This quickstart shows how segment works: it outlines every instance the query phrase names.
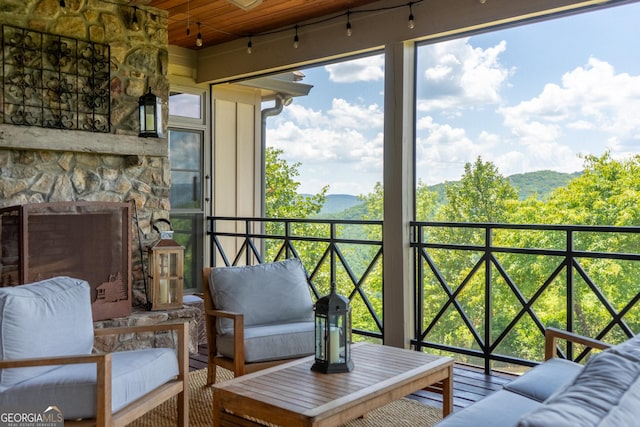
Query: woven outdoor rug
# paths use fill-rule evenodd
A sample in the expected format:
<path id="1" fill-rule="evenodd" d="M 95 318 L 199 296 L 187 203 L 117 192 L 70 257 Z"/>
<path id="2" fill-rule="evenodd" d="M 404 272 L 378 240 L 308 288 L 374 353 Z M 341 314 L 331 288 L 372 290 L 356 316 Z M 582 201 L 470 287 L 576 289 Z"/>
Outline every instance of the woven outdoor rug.
<path id="1" fill-rule="evenodd" d="M 368 413 L 365 418 L 353 420 L 343 425 L 346 427 L 393 427 L 400 426 L 413 427 L 417 426 L 430 427 L 442 419 L 442 410 L 431 406 L 425 405 L 411 399 L 403 398 Z M 190 412 L 189 417 L 191 427 L 212 427 L 212 389 L 205 386 L 207 369 L 197 370 L 189 373 Z M 172 427 L 176 426 L 175 398 L 168 401 L 131 423 L 127 427 Z M 234 377 L 230 371 L 218 367 L 217 383 Z"/>

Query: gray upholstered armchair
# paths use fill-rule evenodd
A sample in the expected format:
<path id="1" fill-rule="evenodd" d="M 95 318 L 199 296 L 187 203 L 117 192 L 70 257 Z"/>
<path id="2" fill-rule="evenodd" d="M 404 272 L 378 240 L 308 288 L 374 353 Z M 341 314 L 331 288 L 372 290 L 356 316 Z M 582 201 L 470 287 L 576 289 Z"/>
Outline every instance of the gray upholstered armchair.
<path id="1" fill-rule="evenodd" d="M 178 426 L 188 427 L 188 375 L 187 324 L 156 325 L 96 330 L 95 335 L 148 332 L 166 329 L 177 331 L 177 350 L 170 348 L 154 348 L 103 354 L 92 354 L 94 338 L 89 285 L 86 281 L 65 277 L 58 277 L 18 287 L 0 288 L 0 407 L 4 410 L 31 410 L 41 413 L 55 409 L 53 416 L 99 426 L 124 426 L 172 396 L 177 396 Z"/>
<path id="2" fill-rule="evenodd" d="M 208 268 L 203 269 L 203 282 L 209 352 L 208 359 L 208 384 L 215 383 L 217 365 L 230 370 L 238 376 L 282 363 L 292 359 L 314 354 L 314 333 L 313 306 L 306 273 L 299 259 L 294 259 L 248 266 Z"/>

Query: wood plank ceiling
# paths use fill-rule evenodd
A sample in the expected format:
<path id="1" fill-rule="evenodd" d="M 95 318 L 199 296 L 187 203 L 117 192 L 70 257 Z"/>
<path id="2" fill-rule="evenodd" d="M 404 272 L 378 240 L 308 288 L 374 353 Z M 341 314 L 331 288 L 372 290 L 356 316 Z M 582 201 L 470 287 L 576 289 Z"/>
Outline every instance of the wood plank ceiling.
<path id="1" fill-rule="evenodd" d="M 246 38 L 250 35 L 264 34 L 281 28 L 292 28 L 303 21 L 319 19 L 333 15 L 345 14 L 350 9 L 369 4 L 378 0 L 264 0 L 251 10 L 245 10 L 225 0 L 146 0 L 145 4 L 169 12 L 169 44 L 192 49 L 198 49 L 242 38 Z M 202 47 L 195 46 L 198 30 L 198 21 L 203 42 Z M 191 33 L 187 36 L 187 27 Z"/>

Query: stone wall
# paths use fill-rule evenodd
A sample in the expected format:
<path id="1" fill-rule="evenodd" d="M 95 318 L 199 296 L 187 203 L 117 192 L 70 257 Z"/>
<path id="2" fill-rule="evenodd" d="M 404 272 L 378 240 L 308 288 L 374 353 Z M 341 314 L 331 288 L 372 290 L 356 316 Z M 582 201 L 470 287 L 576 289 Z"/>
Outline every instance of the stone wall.
<path id="1" fill-rule="evenodd" d="M 131 26 L 134 9 L 130 6 L 95 0 L 65 0 L 66 7 L 61 8 L 59 0 L 1 0 L 0 5 L 0 23 L 71 38 L 110 45 L 110 134 L 18 126 L 8 123 L 4 115 L 4 95 L 0 94 L 0 201 L 0 207 L 30 203 L 64 201 L 134 201 L 145 246 L 156 238 L 150 224 L 158 218 L 169 218 L 170 168 L 167 155 L 167 140 L 138 138 L 138 98 L 151 88 L 153 93 L 163 100 L 165 123 L 168 112 L 166 106 L 169 84 L 166 74 L 168 45 L 166 12 L 145 7 L 137 9 L 138 31 Z M 142 298 L 143 279 L 137 229 L 134 222 L 132 253 L 134 300 Z"/>

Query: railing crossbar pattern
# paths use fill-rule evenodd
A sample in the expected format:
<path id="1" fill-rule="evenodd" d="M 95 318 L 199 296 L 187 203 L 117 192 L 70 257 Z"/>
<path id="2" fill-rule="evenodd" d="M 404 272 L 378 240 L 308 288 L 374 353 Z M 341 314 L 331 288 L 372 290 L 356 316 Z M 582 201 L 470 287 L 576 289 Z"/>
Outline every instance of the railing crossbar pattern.
<path id="1" fill-rule="evenodd" d="M 517 333 L 534 335 L 541 339 L 547 326 L 561 327 L 573 332 L 581 332 L 586 321 L 590 336 L 599 339 L 634 335 L 634 329 L 640 329 L 640 285 L 627 275 L 621 277 L 621 284 L 604 282 L 601 270 L 613 263 L 621 270 L 640 271 L 640 254 L 633 252 L 640 241 L 640 227 L 541 225 L 474 223 L 412 222 L 410 232 L 415 264 L 414 295 L 414 336 L 410 343 L 419 351 L 430 349 L 483 360 L 485 372 L 490 373 L 495 363 L 510 365 L 532 366 L 539 362 L 514 349 L 512 341 L 519 339 Z M 381 238 L 369 238 L 368 233 L 345 233 L 348 226 L 372 226 L 382 235 L 382 221 L 208 217 L 212 264 L 236 265 L 260 263 L 294 257 L 300 258 L 307 269 L 310 290 L 316 299 L 336 280 L 351 301 L 360 301 L 361 316 L 368 317 L 365 328 L 354 328 L 354 334 L 380 339 L 383 335 L 382 296 L 376 301 L 372 292 L 381 293 L 383 249 Z M 589 358 L 590 349 L 568 345 L 556 348 L 558 355 L 579 361 Z M 450 342 L 439 337 L 447 320 L 469 337 Z M 584 295 L 592 300 L 589 307 L 599 320 L 588 318 L 589 313 L 581 313 Z M 541 265 L 535 276 L 529 276 L 529 263 Z M 366 255 L 357 257 L 357 266 L 347 255 L 360 254 L 363 247 Z M 620 250 L 608 249 L 608 242 L 621 245 Z M 549 316 L 549 304 L 559 312 Z M 380 276 L 372 289 L 371 276 Z M 508 310 L 501 312 L 505 303 L 509 304 Z"/>
<path id="2" fill-rule="evenodd" d="M 383 322 L 370 300 L 370 296 L 363 290 L 363 286 L 371 276 L 376 265 L 382 263 L 382 241 L 374 239 L 359 239 L 338 237 L 338 227 L 342 225 L 347 226 L 371 226 L 382 228 L 382 221 L 362 221 L 262 218 L 208 217 L 211 240 L 211 265 L 216 265 L 216 261 L 221 261 L 227 266 L 233 265 L 261 263 L 269 261 L 276 261 L 288 258 L 302 258 L 295 243 L 306 242 L 327 244 L 318 260 L 307 272 L 310 289 L 316 299 L 322 296 L 318 281 L 324 280 L 320 277 L 324 265 L 329 264 L 329 282 L 336 282 L 339 265 L 348 278 L 350 290 L 348 298 L 352 301 L 359 296 L 375 326 L 374 330 L 352 330 L 356 334 L 381 339 L 383 332 Z M 362 274 L 358 277 L 341 249 L 342 245 L 357 245 L 377 248 L 374 255 L 367 263 Z M 295 235 L 291 227 L 296 224 L 306 224 L 325 225 L 329 227 L 329 236 L 307 235 Z M 270 260 L 266 259 L 264 244 L 267 241 L 280 241 L 275 254 Z M 228 254 L 222 242 L 223 237 L 230 237 L 239 244 L 235 254 Z M 220 231 L 220 226 L 223 222 L 239 225 L 240 232 Z M 284 231 L 282 234 L 265 233 L 266 224 L 280 225 Z M 303 264 L 308 265 L 308 259 L 303 259 Z"/>
<path id="3" fill-rule="evenodd" d="M 572 331 L 574 326 L 573 310 L 577 302 L 574 298 L 576 272 L 610 317 L 609 321 L 593 338 L 602 339 L 617 326 L 628 338 L 635 333 L 624 318 L 640 300 L 639 292 L 618 311 L 608 299 L 587 272 L 580 260 L 585 259 L 640 261 L 640 254 L 624 252 L 601 252 L 573 249 L 577 233 L 607 233 L 611 235 L 622 233 L 633 235 L 640 233 L 640 227 L 532 225 L 450 223 L 440 222 L 412 222 L 411 244 L 416 254 L 416 339 L 412 342 L 417 349 L 429 348 L 482 358 L 485 362 L 485 371 L 491 372 L 491 361 L 528 365 L 532 365 L 536 362 L 516 357 L 498 354 L 499 346 L 525 316 L 532 320 L 539 333 L 544 335 L 545 323 L 536 312 L 534 305 L 550 287 L 560 279 L 565 271 L 566 303 L 566 329 Z M 529 255 L 559 258 L 559 263 L 538 289 L 528 299 L 498 259 L 497 254 Z M 499 230 L 517 230 L 521 232 L 560 232 L 566 235 L 564 249 L 493 246 L 493 234 Z M 479 349 L 473 349 L 426 340 L 452 306 L 457 313 Z M 456 286 L 448 282 L 431 254 L 433 250 L 456 251 L 468 253 L 480 253 L 479 259 L 472 265 Z M 492 286 L 498 280 L 502 280 L 520 306 L 517 312 L 500 333 L 492 340 L 493 311 L 492 302 Z M 484 271 L 485 310 L 482 333 L 470 318 L 459 298 L 481 271 Z M 427 239 L 428 232 L 439 228 L 454 229 L 465 229 L 477 231 L 476 236 L 484 235 L 484 245 L 446 242 L 436 243 Z M 433 279 L 444 294 L 444 302 L 431 319 L 427 319 L 427 325 L 423 327 L 425 284 L 427 278 Z M 565 353 L 558 347 L 558 353 L 568 358 L 582 361 L 591 350 L 586 348 L 577 356 L 573 356 L 573 346 L 569 344 Z M 492 276 L 494 269 L 498 274 L 497 279 Z"/>

